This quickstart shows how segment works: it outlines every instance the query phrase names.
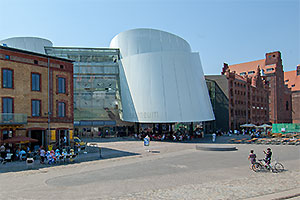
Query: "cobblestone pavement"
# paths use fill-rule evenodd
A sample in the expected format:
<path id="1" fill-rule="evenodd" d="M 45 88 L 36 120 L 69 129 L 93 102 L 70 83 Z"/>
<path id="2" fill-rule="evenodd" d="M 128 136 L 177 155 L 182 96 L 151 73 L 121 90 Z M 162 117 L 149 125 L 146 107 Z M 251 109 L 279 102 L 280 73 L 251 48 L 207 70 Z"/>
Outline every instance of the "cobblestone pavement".
<path id="1" fill-rule="evenodd" d="M 212 199 L 247 199 L 260 196 L 264 196 L 268 194 L 272 194 L 294 189 L 299 189 L 297 193 L 299 196 L 300 192 L 300 171 L 296 171 L 292 172 L 286 172 L 279 174 L 254 174 L 249 177 L 241 178 L 233 178 L 228 180 L 222 181 L 217 181 L 199 184 L 192 184 L 165 189 L 152 190 L 143 192 L 128 194 L 121 196 L 110 198 L 112 200 L 124 200 L 137 199 L 141 200 L 145 199 L 154 199 L 152 200 L 161 199 L 205 199 L 203 200 Z"/>
<path id="2" fill-rule="evenodd" d="M 236 145 L 239 151 L 231 152 L 213 152 L 196 150 L 196 145 L 209 146 L 213 145 L 195 141 L 187 143 L 157 142 L 151 142 L 149 148 L 145 148 L 142 141 L 122 141 L 91 141 L 104 148 L 113 149 L 120 152 L 130 152 L 133 156 L 119 157 L 113 157 L 109 159 L 98 160 L 35 170 L 5 173 L 0 173 L 0 199 L 111 199 L 186 199 L 248 199 L 260 197 L 264 199 L 275 199 L 273 197 L 282 197 L 281 193 L 285 191 L 284 196 L 297 193 L 300 182 L 300 158 L 299 147 L 293 146 L 271 146 L 275 159 L 279 159 L 284 165 L 287 170 L 281 173 L 274 173 L 266 172 L 256 173 L 250 170 L 247 158 L 250 149 L 254 149 L 259 158 L 263 156 L 262 151 L 269 146 L 242 144 Z M 234 146 L 231 144 L 220 144 L 224 146 Z M 268 196 L 270 194 L 274 195 L 272 198 Z"/>

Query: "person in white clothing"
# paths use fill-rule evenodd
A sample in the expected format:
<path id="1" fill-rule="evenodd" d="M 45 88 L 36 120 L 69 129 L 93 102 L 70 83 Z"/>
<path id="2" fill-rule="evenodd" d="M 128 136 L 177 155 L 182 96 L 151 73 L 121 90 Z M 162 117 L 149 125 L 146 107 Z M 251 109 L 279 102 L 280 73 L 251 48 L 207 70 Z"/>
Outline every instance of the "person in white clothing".
<path id="1" fill-rule="evenodd" d="M 213 133 L 212 136 L 212 142 L 215 142 L 216 140 L 216 133 Z"/>

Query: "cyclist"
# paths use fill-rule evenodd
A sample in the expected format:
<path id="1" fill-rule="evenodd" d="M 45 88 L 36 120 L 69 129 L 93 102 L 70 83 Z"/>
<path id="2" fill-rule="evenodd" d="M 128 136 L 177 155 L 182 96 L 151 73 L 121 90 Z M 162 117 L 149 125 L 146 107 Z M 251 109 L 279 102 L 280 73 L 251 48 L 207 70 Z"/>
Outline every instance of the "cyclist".
<path id="1" fill-rule="evenodd" d="M 271 148 L 267 148 L 267 153 L 266 151 L 262 151 L 266 154 L 265 160 L 267 168 L 268 167 L 270 166 L 271 160 L 272 155 Z"/>
<path id="2" fill-rule="evenodd" d="M 250 150 L 250 153 L 248 157 L 248 161 L 249 159 L 252 165 L 253 164 L 256 162 L 256 154 L 254 154 L 254 150 Z"/>

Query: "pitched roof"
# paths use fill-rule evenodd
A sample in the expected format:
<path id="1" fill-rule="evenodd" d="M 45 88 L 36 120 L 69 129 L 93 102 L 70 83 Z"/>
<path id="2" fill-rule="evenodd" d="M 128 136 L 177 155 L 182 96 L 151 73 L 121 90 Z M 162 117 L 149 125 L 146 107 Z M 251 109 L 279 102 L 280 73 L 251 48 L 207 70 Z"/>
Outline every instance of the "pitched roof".
<path id="1" fill-rule="evenodd" d="M 299 74 L 297 77 L 297 71 L 295 70 L 292 71 L 284 72 L 284 76 L 285 84 L 288 85 L 288 88 L 291 88 L 292 91 L 300 91 L 300 78 Z"/>
<path id="2" fill-rule="evenodd" d="M 238 74 L 245 72 L 247 72 L 248 75 L 248 73 L 248 72 L 253 71 L 256 73 L 258 65 L 259 65 L 261 69 L 264 69 L 265 67 L 265 59 L 260 59 L 262 60 L 259 60 L 248 62 L 238 64 L 230 65 L 229 66 L 230 71 L 234 71 Z M 251 76 L 251 72 L 249 75 L 250 76 Z"/>

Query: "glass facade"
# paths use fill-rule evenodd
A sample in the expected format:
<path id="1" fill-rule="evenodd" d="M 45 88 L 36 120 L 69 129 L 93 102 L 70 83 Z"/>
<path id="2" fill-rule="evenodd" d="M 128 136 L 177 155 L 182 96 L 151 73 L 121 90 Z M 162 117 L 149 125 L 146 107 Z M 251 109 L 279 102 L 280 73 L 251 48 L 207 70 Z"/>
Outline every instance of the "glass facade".
<path id="1" fill-rule="evenodd" d="M 119 49 L 103 48 L 79 48 L 45 47 L 46 53 L 49 55 L 69 59 L 74 61 L 74 126 L 90 126 L 95 127 L 105 125 L 116 125 L 116 120 L 120 119 L 122 110 L 120 98 L 119 83 L 119 68 L 118 64 L 119 54 Z"/>
<path id="2" fill-rule="evenodd" d="M 215 117 L 215 121 L 205 122 L 205 130 L 213 131 L 228 131 L 229 129 L 229 102 L 227 97 L 219 86 L 215 81 L 206 79 L 206 82 L 211 102 Z"/>

